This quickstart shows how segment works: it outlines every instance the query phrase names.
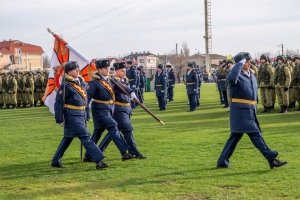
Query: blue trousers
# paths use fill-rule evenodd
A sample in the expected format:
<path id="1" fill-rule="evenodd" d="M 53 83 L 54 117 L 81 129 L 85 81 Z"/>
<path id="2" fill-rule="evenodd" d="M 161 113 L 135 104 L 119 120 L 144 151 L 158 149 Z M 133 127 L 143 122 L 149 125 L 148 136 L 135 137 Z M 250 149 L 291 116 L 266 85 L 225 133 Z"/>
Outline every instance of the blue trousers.
<path id="1" fill-rule="evenodd" d="M 157 100 L 159 105 L 159 109 L 161 110 L 165 110 L 166 108 L 166 100 L 165 96 L 157 96 Z"/>
<path id="2" fill-rule="evenodd" d="M 119 132 L 116 126 L 111 126 L 113 127 L 107 127 L 108 133 L 112 139 L 119 150 L 122 156 L 123 155 L 124 155 L 128 149 L 128 146 L 125 141 L 123 137 Z M 103 128 L 101 129 L 94 129 L 94 132 L 91 138 L 91 142 L 92 141 L 97 144 L 101 136 L 105 129 Z M 90 157 L 90 154 L 87 152 L 86 151 L 85 157 L 88 158 Z M 100 146 L 99 147 L 100 149 Z"/>
<path id="3" fill-rule="evenodd" d="M 90 140 L 89 136 L 88 136 L 79 137 L 79 138 L 86 151 L 91 157 L 93 159 L 97 162 L 98 162 L 104 158 L 103 154 L 94 142 L 90 141 Z M 52 163 L 60 163 L 63 156 L 66 150 L 72 142 L 73 138 L 67 137 L 63 137 L 63 138 L 52 160 Z"/>
<path id="4" fill-rule="evenodd" d="M 168 95 L 167 93 L 168 96 L 167 97 L 169 101 L 173 101 L 174 94 L 174 90 L 173 92 L 174 88 L 173 87 L 169 87 L 168 90 Z"/>
<path id="5" fill-rule="evenodd" d="M 127 144 L 129 148 L 129 153 L 133 155 L 139 155 L 140 153 L 137 148 L 133 134 L 133 132 L 131 131 L 122 131 L 122 133 Z M 104 152 L 107 146 L 108 146 L 112 139 L 110 135 L 108 133 L 103 139 L 100 144 L 99 147 L 100 148 L 102 152 Z"/>
<path id="6" fill-rule="evenodd" d="M 196 100 L 197 96 L 196 95 L 198 94 L 188 94 L 189 105 L 190 107 L 190 111 L 194 111 L 196 109 L 197 105 L 197 98 Z"/>
<path id="7" fill-rule="evenodd" d="M 229 164 L 229 160 L 234 151 L 236 147 L 236 146 L 242 137 L 244 133 L 234 133 L 232 132 L 224 147 L 224 148 L 218 160 L 217 165 L 222 166 L 228 166 Z M 260 132 L 255 132 L 257 133 L 247 133 L 247 134 L 256 148 L 260 151 L 265 158 L 270 162 L 274 159 L 275 159 L 278 154 L 276 151 L 271 151 L 265 142 Z"/>

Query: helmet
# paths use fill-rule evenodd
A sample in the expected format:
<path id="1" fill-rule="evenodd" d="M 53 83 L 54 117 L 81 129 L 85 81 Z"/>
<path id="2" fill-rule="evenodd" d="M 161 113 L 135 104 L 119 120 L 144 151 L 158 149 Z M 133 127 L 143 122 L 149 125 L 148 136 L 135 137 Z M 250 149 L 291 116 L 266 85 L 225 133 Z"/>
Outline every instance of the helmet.
<path id="1" fill-rule="evenodd" d="M 79 66 L 77 62 L 78 61 L 71 61 L 67 62 L 64 66 L 64 70 L 66 74 L 67 73 L 72 70 L 76 68 L 79 68 Z"/>
<path id="2" fill-rule="evenodd" d="M 276 62 L 278 62 L 278 60 L 282 60 L 284 63 L 286 61 L 284 57 L 280 55 L 278 57 L 277 55 Z"/>
<path id="3" fill-rule="evenodd" d="M 164 69 L 164 64 L 160 64 L 156 67 L 162 70 Z"/>
<path id="4" fill-rule="evenodd" d="M 195 66 L 193 62 L 190 62 L 186 65 L 189 67 L 194 68 Z"/>
<path id="5" fill-rule="evenodd" d="M 97 70 L 99 68 L 106 68 L 110 66 L 110 61 L 106 59 L 101 59 L 103 60 L 96 60 L 96 66 Z"/>
<path id="6" fill-rule="evenodd" d="M 269 58 L 267 55 L 264 54 L 260 56 L 260 60 L 264 59 L 266 62 L 269 62 L 270 59 Z"/>
<path id="7" fill-rule="evenodd" d="M 300 56 L 294 56 L 293 58 L 293 62 L 295 62 L 298 58 L 300 61 Z"/>

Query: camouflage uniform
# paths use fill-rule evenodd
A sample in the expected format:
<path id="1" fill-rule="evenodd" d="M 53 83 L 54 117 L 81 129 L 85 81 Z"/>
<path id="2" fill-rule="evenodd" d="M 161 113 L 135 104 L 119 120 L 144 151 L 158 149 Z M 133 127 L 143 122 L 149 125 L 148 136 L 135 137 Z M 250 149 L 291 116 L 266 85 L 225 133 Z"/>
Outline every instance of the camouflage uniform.
<path id="1" fill-rule="evenodd" d="M 8 86 L 9 78 L 8 74 L 5 74 L 4 78 L 3 79 L 2 84 L 3 100 L 6 107 L 7 108 L 9 108 L 8 99 Z"/>
<path id="2" fill-rule="evenodd" d="M 289 93 L 288 91 L 290 86 L 291 80 L 291 75 L 289 67 L 285 64 L 284 59 L 282 56 L 278 56 L 277 59 L 277 63 L 279 60 L 283 61 L 282 63 L 278 63 L 276 68 L 275 70 L 275 74 L 274 83 L 277 97 L 281 110 L 280 108 L 280 113 L 286 113 L 289 105 Z"/>
<path id="3" fill-rule="evenodd" d="M 298 57 L 296 57 L 296 59 L 294 57 L 294 60 L 296 60 L 298 61 L 295 61 L 295 65 L 292 75 L 292 84 L 294 92 L 293 95 L 294 100 L 298 102 L 299 106 L 299 109 L 297 110 L 300 110 L 300 58 Z"/>
<path id="4" fill-rule="evenodd" d="M 43 105 L 42 97 L 43 97 L 45 90 L 45 81 L 43 75 L 38 70 L 36 77 L 35 75 L 34 86 L 35 90 L 34 97 L 34 106 L 36 106 L 39 100 L 41 106 L 42 105 Z"/>
<path id="5" fill-rule="evenodd" d="M 25 96 L 26 104 L 29 104 L 31 108 L 32 106 L 33 108 L 34 102 L 34 82 L 33 77 L 31 72 L 27 72 L 26 76 L 25 89 Z"/>
<path id="6" fill-rule="evenodd" d="M 272 67 L 267 61 L 268 59 L 264 58 L 266 57 L 261 56 L 261 61 L 263 62 L 260 67 L 258 73 L 257 79 L 260 90 L 261 102 L 264 108 L 263 112 L 271 111 L 272 109 L 273 104 L 272 99 L 272 93 L 271 93 L 274 87 L 274 71 Z"/>
<path id="7" fill-rule="evenodd" d="M 3 77 L 1 73 L 0 76 L 0 109 L 3 108 L 4 104 L 3 95 L 2 87 L 3 89 Z"/>
<path id="8" fill-rule="evenodd" d="M 10 73 L 8 81 L 8 85 L 7 87 L 8 89 L 7 94 L 8 92 L 7 97 L 7 107 L 8 109 L 11 104 L 13 109 L 14 107 L 15 109 L 17 102 L 17 97 L 16 99 L 17 91 L 17 82 L 14 75 L 11 73 Z"/>
<path id="9" fill-rule="evenodd" d="M 294 93 L 293 84 L 291 81 L 291 84 L 289 88 L 289 107 L 291 108 L 295 108 L 295 104 Z M 291 74 L 292 77 L 294 75 L 292 75 L 295 65 L 292 61 L 292 58 L 288 56 L 287 59 L 287 66 L 289 67 Z"/>

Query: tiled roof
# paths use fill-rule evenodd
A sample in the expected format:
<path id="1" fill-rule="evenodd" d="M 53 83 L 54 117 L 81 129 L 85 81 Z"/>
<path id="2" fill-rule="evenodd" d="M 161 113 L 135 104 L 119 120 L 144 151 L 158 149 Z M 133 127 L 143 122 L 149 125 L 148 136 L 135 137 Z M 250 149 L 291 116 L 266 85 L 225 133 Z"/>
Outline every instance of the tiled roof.
<path id="1" fill-rule="evenodd" d="M 22 52 L 23 53 L 40 54 L 44 53 L 43 49 L 39 46 L 34 45 L 26 43 L 16 40 L 4 40 L 0 42 L 0 49 L 2 52 L 2 49 L 6 49 L 8 52 L 13 54 L 14 53 L 16 48 L 20 48 Z"/>

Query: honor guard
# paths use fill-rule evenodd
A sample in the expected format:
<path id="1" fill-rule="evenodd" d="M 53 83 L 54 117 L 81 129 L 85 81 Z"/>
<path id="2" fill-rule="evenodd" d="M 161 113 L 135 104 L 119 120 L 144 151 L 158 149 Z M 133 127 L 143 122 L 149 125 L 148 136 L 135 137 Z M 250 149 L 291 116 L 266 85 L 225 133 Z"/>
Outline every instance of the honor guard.
<path id="1" fill-rule="evenodd" d="M 164 72 L 164 66 L 163 64 L 159 64 L 157 67 L 157 71 L 155 75 L 155 83 L 154 81 L 156 95 L 159 107 L 159 111 L 164 111 L 166 110 L 167 96 L 167 76 Z"/>
<path id="2" fill-rule="evenodd" d="M 242 137 L 244 133 L 247 133 L 255 147 L 261 152 L 268 162 L 271 169 L 285 165 L 288 162 L 277 160 L 278 152 L 270 149 L 265 142 L 262 136 L 258 121 L 256 116 L 257 90 L 258 88 L 256 79 L 254 75 L 250 69 L 250 63 L 251 57 L 249 53 L 245 52 L 241 52 L 234 57 L 235 63 L 236 63 L 230 73 L 228 74 L 227 79 L 230 88 L 232 99 L 230 106 L 230 124 L 231 134 L 225 145 L 217 163 L 217 168 L 229 168 L 229 160 L 235 149 L 238 143 Z"/>
<path id="3" fill-rule="evenodd" d="M 258 72 L 258 76 L 257 81 L 258 79 L 258 85 L 260 89 L 261 102 L 263 106 L 263 112 L 270 112 L 272 109 L 272 95 L 271 93 L 274 88 L 274 70 L 270 63 L 268 62 L 269 60 L 268 56 L 264 55 L 261 55 L 260 60 L 261 64 Z"/>
<path id="4" fill-rule="evenodd" d="M 113 116 L 118 125 L 118 129 L 123 135 L 126 142 L 129 147 L 129 153 L 136 158 L 143 159 L 147 157 L 141 154 L 137 148 L 135 140 L 133 134 L 133 129 L 130 117 L 132 111 L 131 104 L 131 100 L 135 98 L 137 99 L 136 95 L 133 91 L 128 85 L 128 82 L 126 78 L 126 66 L 124 62 L 119 63 L 115 63 L 113 64 L 115 71 L 115 80 L 126 90 L 128 94 L 131 94 L 131 97 L 130 97 L 123 93 L 121 89 L 118 86 L 114 85 L 115 97 L 115 101 L 114 103 L 115 107 L 114 111 Z M 111 141 L 111 137 L 108 133 L 102 141 L 99 147 L 103 152 Z"/>
<path id="5" fill-rule="evenodd" d="M 202 80 L 202 72 L 200 71 L 200 67 L 194 63 L 194 66 L 196 66 L 195 69 L 198 79 L 198 87 L 197 97 L 196 99 L 197 101 L 196 104 L 198 108 L 200 105 L 200 92 Z"/>
<path id="6" fill-rule="evenodd" d="M 128 79 L 130 88 L 136 93 L 138 81 L 137 72 L 136 74 L 136 69 L 135 69 L 131 60 L 128 60 L 126 63 L 126 76 Z M 132 102 L 132 108 L 135 108 L 136 106 L 134 102 Z"/>
<path id="7" fill-rule="evenodd" d="M 277 65 L 275 70 L 275 74 L 274 81 L 275 89 L 279 105 L 280 105 L 280 113 L 287 113 L 287 111 L 289 104 L 289 89 L 291 81 L 291 73 L 289 68 L 286 64 L 285 58 L 282 56 L 277 56 L 276 62 L 277 60 Z"/>
<path id="8" fill-rule="evenodd" d="M 144 92 L 146 80 L 146 76 L 142 66 L 139 66 L 137 69 L 137 76 L 139 76 L 138 89 L 138 93 L 137 93 L 139 101 L 142 103 L 144 102 Z"/>
<path id="9" fill-rule="evenodd" d="M 298 109 L 299 112 L 300 110 L 300 57 L 298 56 L 294 56 L 293 60 L 295 65 L 293 72 L 292 78 L 294 93 L 294 97 L 295 101 L 297 101 L 299 106 Z"/>
<path id="10" fill-rule="evenodd" d="M 128 152 L 128 146 L 125 141 L 123 137 L 121 136 L 117 127 L 117 122 L 113 118 L 113 114 L 115 97 L 115 93 L 112 85 L 109 79 L 110 61 L 108 60 L 97 60 L 96 63 L 97 72 L 94 74 L 93 79 L 89 84 L 87 91 L 89 100 L 89 102 L 92 100 L 91 106 L 94 125 L 94 131 L 91 140 L 97 144 L 101 136 L 105 129 L 107 129 L 110 136 L 119 150 L 121 154 L 123 160 L 128 160 L 134 157 Z M 87 151 L 84 160 L 87 161 L 93 161 Z"/>
<path id="11" fill-rule="evenodd" d="M 174 101 L 174 89 L 176 81 L 175 73 L 174 71 L 174 67 L 170 64 L 166 64 L 166 68 L 168 76 L 168 85 L 167 98 L 169 102 Z"/>
<path id="12" fill-rule="evenodd" d="M 55 119 L 58 124 L 64 127 L 64 136 L 52 160 L 51 167 L 63 168 L 62 161 L 61 161 L 65 151 L 71 143 L 74 137 L 78 137 L 86 150 L 96 163 L 96 169 L 103 169 L 109 166 L 102 161 L 104 157 L 100 150 L 93 141 L 90 141 L 89 133 L 87 129 L 87 115 L 88 107 L 87 100 L 86 85 L 81 77 L 79 77 L 79 67 L 77 61 L 71 61 L 65 64 L 65 76 L 64 81 L 61 85 L 57 93 L 54 107 L 55 109 Z"/>
<path id="13" fill-rule="evenodd" d="M 197 106 L 197 100 L 198 86 L 199 82 L 197 74 L 194 69 L 194 63 L 190 63 L 192 62 L 188 63 L 187 67 L 186 82 L 186 86 L 187 94 L 189 102 L 190 109 L 188 110 L 191 112 L 195 111 L 195 110 Z"/>

